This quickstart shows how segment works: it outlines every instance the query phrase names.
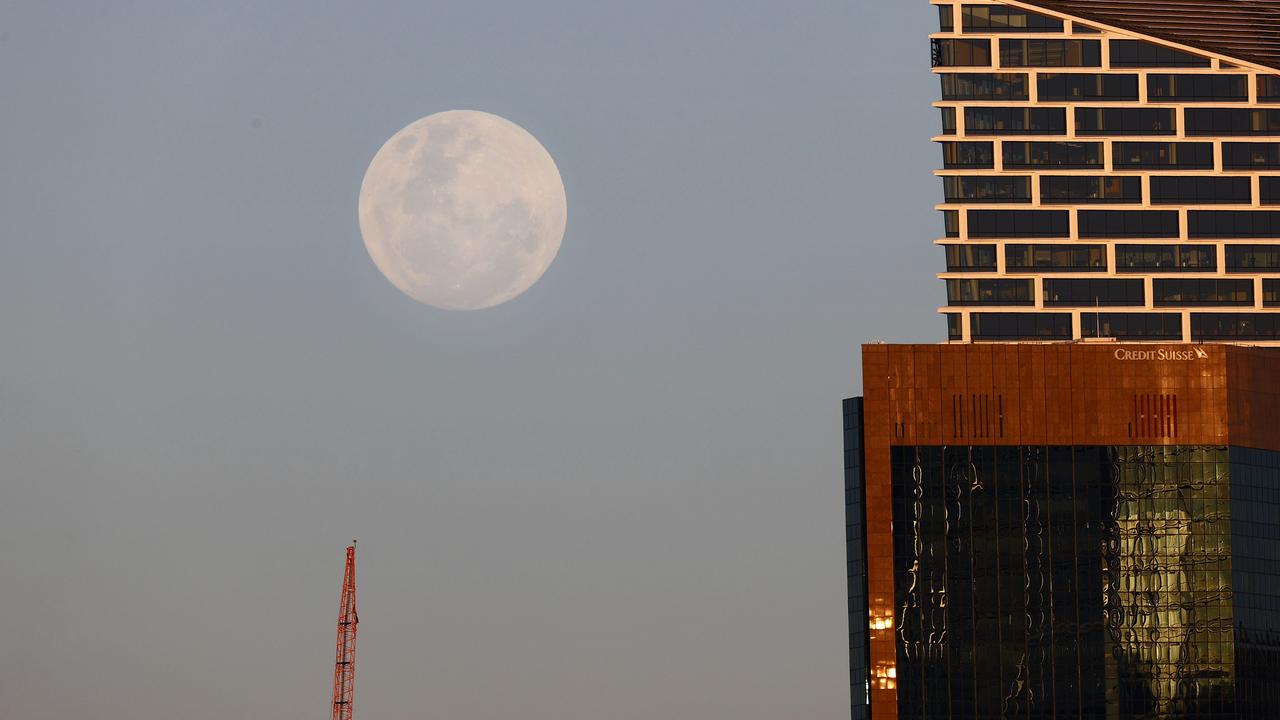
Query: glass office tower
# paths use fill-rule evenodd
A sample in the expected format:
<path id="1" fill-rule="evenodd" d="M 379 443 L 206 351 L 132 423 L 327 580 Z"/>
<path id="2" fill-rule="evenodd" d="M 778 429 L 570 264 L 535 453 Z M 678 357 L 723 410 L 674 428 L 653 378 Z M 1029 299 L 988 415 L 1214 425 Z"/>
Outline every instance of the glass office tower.
<path id="1" fill-rule="evenodd" d="M 864 396 L 844 401 L 845 466 L 852 718 L 1089 718 L 1110 720 L 1280 717 L 1280 346 L 1280 297 L 1280 0 L 1042 0 L 1035 2 L 936 2 L 940 27 L 931 37 L 933 65 L 941 86 L 942 197 L 946 342 L 938 345 L 868 345 L 863 348 Z"/>

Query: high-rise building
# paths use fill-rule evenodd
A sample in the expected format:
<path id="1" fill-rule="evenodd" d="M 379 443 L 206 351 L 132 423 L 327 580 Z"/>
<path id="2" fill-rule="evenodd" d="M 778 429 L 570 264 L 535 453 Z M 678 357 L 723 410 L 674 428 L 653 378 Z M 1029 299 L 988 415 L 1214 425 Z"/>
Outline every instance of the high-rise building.
<path id="1" fill-rule="evenodd" d="M 1097 718 L 1106 720 L 1280 717 L 1280 346 L 1280 310 L 1280 0 L 1058 0 L 933 3 L 941 24 L 931 36 L 933 71 L 939 77 L 944 235 L 947 342 L 934 345 L 868 345 L 863 348 L 863 397 L 844 401 L 852 718 Z"/>

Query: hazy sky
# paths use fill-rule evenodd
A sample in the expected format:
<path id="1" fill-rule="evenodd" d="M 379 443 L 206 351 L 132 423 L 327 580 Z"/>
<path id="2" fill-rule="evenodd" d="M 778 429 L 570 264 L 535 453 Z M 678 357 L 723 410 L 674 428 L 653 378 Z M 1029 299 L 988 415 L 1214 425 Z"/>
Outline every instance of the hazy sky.
<path id="1" fill-rule="evenodd" d="M 299 720 L 327 717 L 343 547 L 358 536 L 360 634 L 356 711 L 363 720 L 430 718 L 457 720 L 770 720 L 848 716 L 840 399 L 857 392 L 859 342 L 943 340 L 938 234 L 934 95 L 926 38 L 937 20 L 925 1 L 434 0 L 427 2 L 3 3 L 0 16 L 0 720 Z M 557 262 L 528 294 L 494 310 L 466 313 L 432 310 L 402 295 L 376 271 L 359 238 L 355 200 L 366 165 L 387 137 L 416 118 L 451 108 L 485 109 L 528 128 L 557 160 L 569 198 L 569 225 Z"/>

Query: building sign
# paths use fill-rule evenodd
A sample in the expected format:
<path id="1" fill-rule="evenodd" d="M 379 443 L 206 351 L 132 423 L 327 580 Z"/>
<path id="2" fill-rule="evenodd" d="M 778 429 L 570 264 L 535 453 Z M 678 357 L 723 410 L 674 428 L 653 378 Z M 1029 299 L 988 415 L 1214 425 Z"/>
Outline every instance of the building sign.
<path id="1" fill-rule="evenodd" d="M 1187 349 L 1172 349 L 1168 348 L 1135 350 L 1120 348 L 1115 350 L 1114 355 L 1117 360 L 1134 361 L 1190 361 L 1206 359 L 1210 356 L 1206 349 L 1198 347 Z"/>

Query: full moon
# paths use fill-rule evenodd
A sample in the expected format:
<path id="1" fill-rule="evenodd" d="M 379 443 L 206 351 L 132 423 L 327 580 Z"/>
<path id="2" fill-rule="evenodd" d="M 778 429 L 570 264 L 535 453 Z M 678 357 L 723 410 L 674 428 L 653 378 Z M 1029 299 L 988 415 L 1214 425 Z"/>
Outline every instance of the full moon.
<path id="1" fill-rule="evenodd" d="M 417 120 L 392 136 L 375 155 L 364 176 L 358 203 L 359 225 L 367 251 L 382 274 L 403 293 L 424 304 L 450 310 L 476 310 L 495 306 L 521 295 L 543 275 L 558 254 L 566 225 L 567 211 L 565 191 L 559 171 L 545 148 L 528 132 L 504 118 L 478 111 L 446 111 Z"/>

